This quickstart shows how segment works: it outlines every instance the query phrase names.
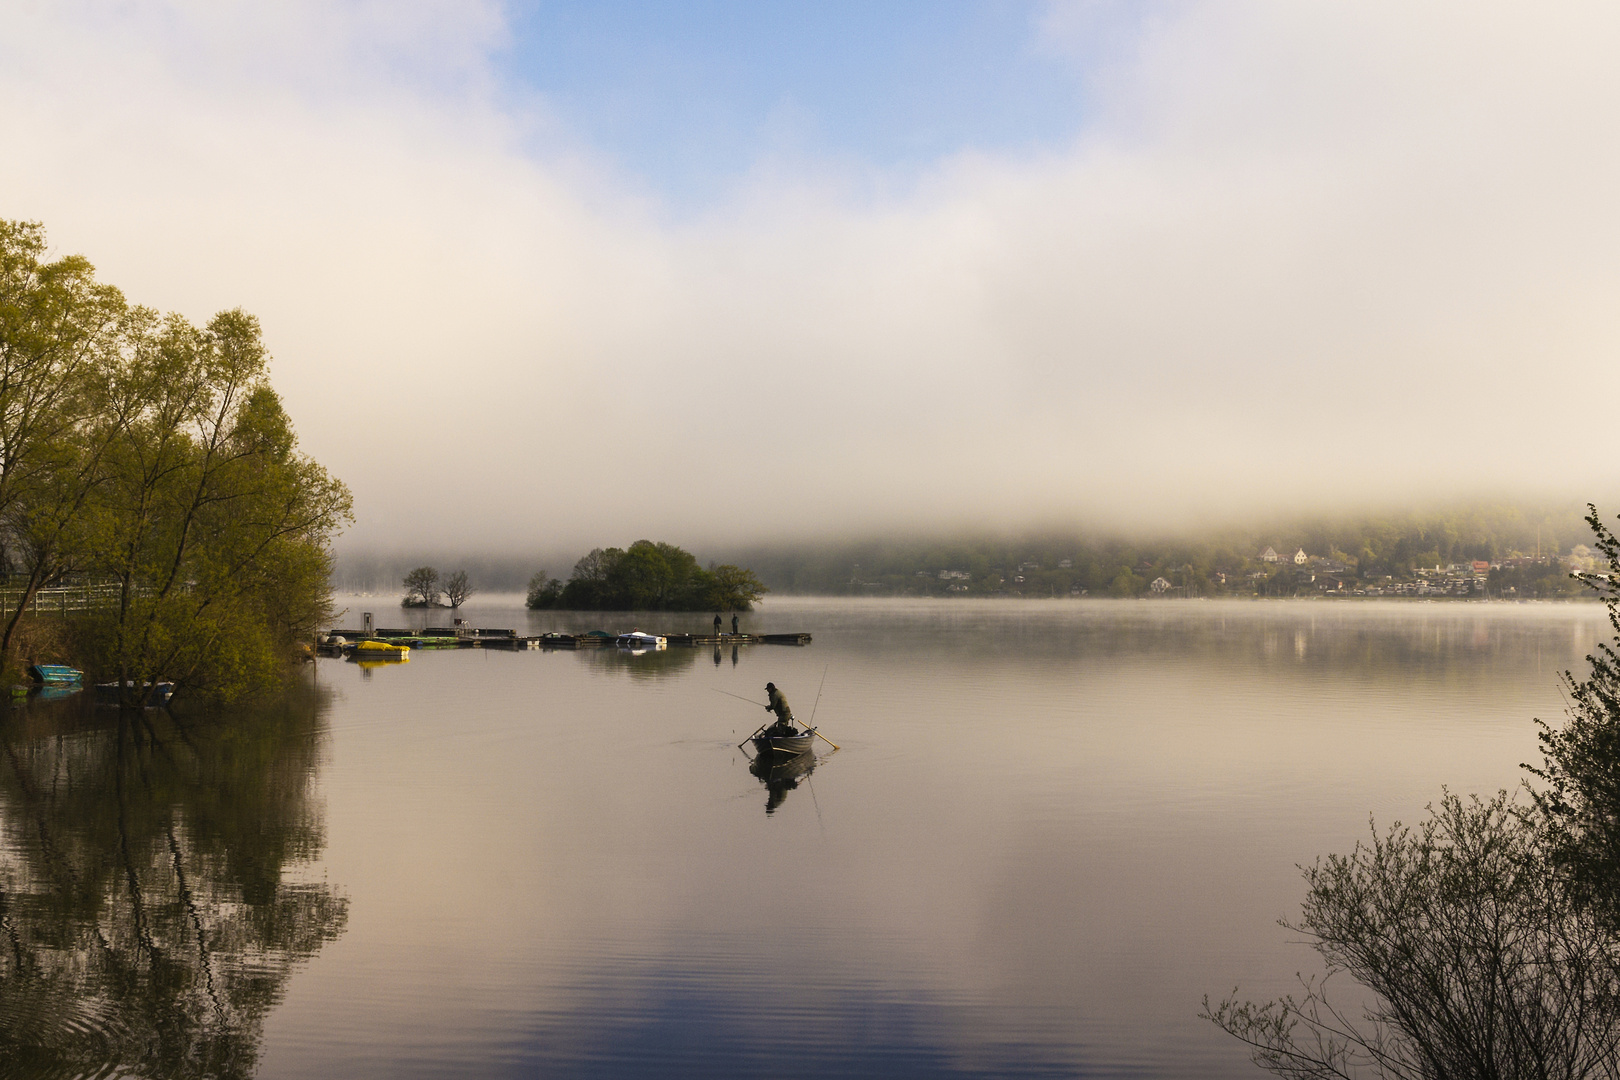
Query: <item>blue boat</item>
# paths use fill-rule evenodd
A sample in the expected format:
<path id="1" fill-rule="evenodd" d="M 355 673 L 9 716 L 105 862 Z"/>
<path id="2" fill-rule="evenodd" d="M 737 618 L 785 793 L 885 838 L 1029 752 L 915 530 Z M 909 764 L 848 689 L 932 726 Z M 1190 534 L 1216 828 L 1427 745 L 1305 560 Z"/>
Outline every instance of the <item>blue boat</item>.
<path id="1" fill-rule="evenodd" d="M 28 674 L 36 683 L 49 686 L 55 686 L 80 683 L 83 679 L 83 672 L 66 665 L 50 664 L 33 664 L 28 669 Z"/>

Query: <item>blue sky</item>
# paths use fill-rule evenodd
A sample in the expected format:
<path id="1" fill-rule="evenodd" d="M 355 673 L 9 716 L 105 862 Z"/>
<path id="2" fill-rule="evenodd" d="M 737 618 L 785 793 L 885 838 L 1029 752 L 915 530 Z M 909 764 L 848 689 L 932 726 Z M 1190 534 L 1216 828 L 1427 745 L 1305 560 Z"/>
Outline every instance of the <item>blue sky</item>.
<path id="1" fill-rule="evenodd" d="M 512 87 L 537 93 L 572 134 L 631 177 L 678 205 L 709 204 L 759 161 L 815 161 L 902 178 L 960 151 L 1021 154 L 1061 148 L 1073 139 L 1085 118 L 1083 84 L 1073 60 L 1044 44 L 1040 24 L 1046 5 L 1025 0 L 925 0 L 786 2 L 723 0 L 592 2 L 588 0 L 531 0 L 508 8 L 512 42 L 497 61 Z"/>

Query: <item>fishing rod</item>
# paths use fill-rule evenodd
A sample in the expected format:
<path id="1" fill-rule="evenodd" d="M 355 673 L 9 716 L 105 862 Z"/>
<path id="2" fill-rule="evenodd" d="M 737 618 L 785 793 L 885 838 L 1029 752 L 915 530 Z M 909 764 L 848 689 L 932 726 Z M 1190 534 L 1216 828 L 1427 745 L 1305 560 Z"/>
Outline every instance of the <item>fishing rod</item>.
<path id="1" fill-rule="evenodd" d="M 712 687 L 709 687 L 712 691 L 736 698 L 763 707 L 768 708 L 769 706 L 749 698 Z"/>
<path id="2" fill-rule="evenodd" d="M 725 691 L 714 687 L 709 687 L 712 691 L 736 698 L 768 709 L 770 706 L 746 697 Z M 769 722 L 763 724 L 758 727 L 755 732 L 750 735 L 737 745 L 739 749 L 749 741 L 759 734 L 766 727 Z"/>
<path id="3" fill-rule="evenodd" d="M 824 667 L 824 672 L 813 707 L 811 720 L 809 726 L 812 733 L 826 742 L 836 750 L 841 749 L 835 743 L 820 734 L 814 725 L 814 718 L 819 705 L 819 701 L 830 664 Z"/>

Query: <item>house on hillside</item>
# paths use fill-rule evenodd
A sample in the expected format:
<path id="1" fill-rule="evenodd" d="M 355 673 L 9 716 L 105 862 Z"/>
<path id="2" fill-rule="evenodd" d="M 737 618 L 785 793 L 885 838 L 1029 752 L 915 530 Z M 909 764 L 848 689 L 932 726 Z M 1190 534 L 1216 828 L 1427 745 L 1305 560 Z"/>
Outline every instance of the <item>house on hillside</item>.
<path id="1" fill-rule="evenodd" d="M 1260 561 L 1268 563 L 1276 563 L 1280 561 L 1280 557 L 1276 551 L 1271 546 L 1267 546 L 1258 557 Z"/>
<path id="2" fill-rule="evenodd" d="M 1172 588 L 1171 582 L 1161 576 L 1156 578 L 1151 582 L 1150 587 L 1151 591 L 1156 595 L 1161 595 Z"/>
<path id="3" fill-rule="evenodd" d="M 1309 557 L 1306 553 L 1303 548 L 1299 548 L 1291 559 L 1298 566 L 1303 566 L 1309 561 Z"/>

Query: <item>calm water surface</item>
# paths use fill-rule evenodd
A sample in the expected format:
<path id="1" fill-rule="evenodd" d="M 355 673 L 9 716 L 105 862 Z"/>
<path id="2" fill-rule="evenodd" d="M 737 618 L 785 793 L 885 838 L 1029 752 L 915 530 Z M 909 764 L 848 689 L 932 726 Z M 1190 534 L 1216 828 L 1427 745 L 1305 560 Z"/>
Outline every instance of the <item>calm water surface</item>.
<path id="1" fill-rule="evenodd" d="M 444 651 L 377 668 L 324 659 L 292 699 L 216 723 L 192 715 L 141 721 L 36 701 L 0 720 L 0 948 L 0 1075 L 473 1076 L 1255 1076 L 1241 1047 L 1195 1017 L 1204 993 L 1281 994 L 1312 955 L 1276 925 L 1304 896 L 1296 864 L 1354 844 L 1369 820 L 1415 819 L 1443 787 L 1480 792 L 1514 785 L 1536 751 L 1531 716 L 1559 716 L 1558 671 L 1575 666 L 1607 630 L 1598 607 L 1375 603 L 876 602 L 772 599 L 744 629 L 812 631 L 809 648 L 672 649 L 665 653 Z M 717 690 L 759 699 L 769 679 L 808 717 L 825 673 L 816 721 L 839 746 L 803 774 L 759 778 L 735 746 L 766 714 Z M 524 630 L 627 628 L 631 618 L 529 614 L 511 597 L 472 602 L 469 621 Z M 373 604 L 384 626 L 408 621 L 385 601 L 346 597 L 351 622 Z M 642 629 L 701 630 L 707 618 L 646 615 Z"/>

